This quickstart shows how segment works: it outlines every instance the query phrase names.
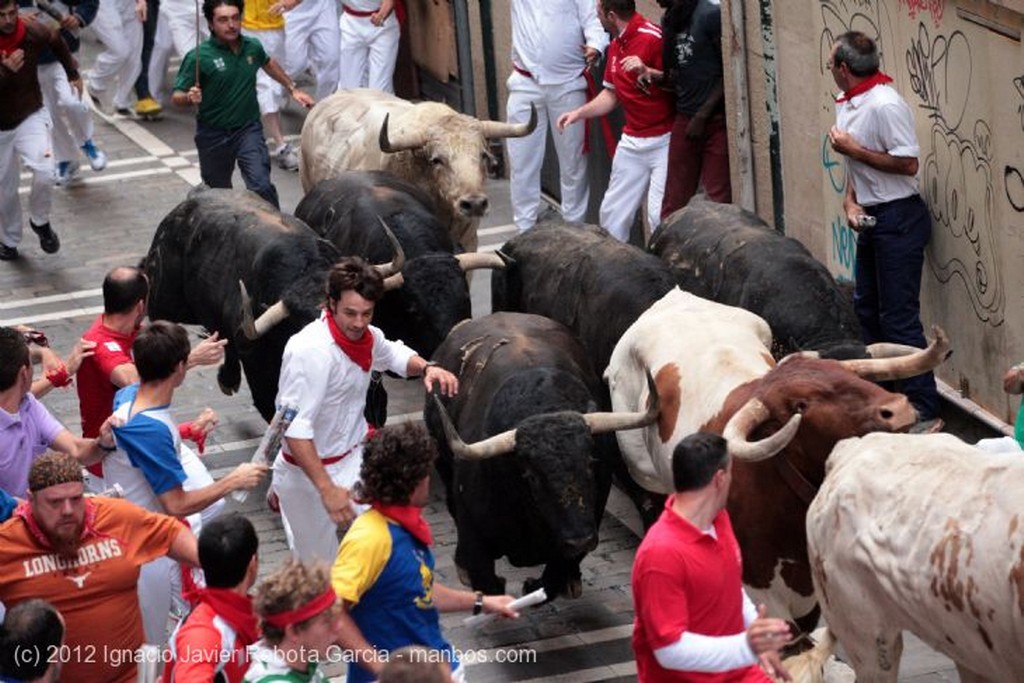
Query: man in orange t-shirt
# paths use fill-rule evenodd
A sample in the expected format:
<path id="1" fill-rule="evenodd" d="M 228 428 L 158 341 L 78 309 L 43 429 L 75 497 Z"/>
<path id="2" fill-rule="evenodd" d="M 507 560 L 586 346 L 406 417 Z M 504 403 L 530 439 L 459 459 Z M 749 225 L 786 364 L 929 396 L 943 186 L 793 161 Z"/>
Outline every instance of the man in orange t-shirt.
<path id="1" fill-rule="evenodd" d="M 47 454 L 36 460 L 29 474 L 29 497 L 0 528 L 0 601 L 10 606 L 31 598 L 44 598 L 62 613 L 67 626 L 66 647 L 50 655 L 64 656 L 62 680 L 78 683 L 130 683 L 136 680 L 137 665 L 136 650 L 143 644 L 143 630 L 136 589 L 140 566 L 163 555 L 198 566 L 197 542 L 191 532 L 172 517 L 152 513 L 124 501 L 102 498 L 85 499 L 82 469 L 75 459 L 63 454 Z"/>

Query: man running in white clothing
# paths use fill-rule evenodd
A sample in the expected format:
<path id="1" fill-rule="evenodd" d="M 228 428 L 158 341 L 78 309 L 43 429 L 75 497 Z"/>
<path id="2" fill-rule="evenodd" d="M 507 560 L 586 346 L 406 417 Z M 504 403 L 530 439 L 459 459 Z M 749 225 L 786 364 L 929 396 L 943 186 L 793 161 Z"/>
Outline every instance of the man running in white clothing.
<path id="1" fill-rule="evenodd" d="M 381 330 L 370 325 L 375 304 L 384 293 L 383 277 L 360 257 L 341 259 L 329 272 L 327 287 L 328 304 L 321 318 L 308 324 L 288 341 L 282 360 L 277 405 L 297 405 L 298 413 L 285 433 L 284 444 L 274 464 L 273 489 L 278 496 L 289 546 L 297 560 L 333 562 L 338 550 L 337 527 L 349 525 L 360 510 L 353 503 L 348 492 L 358 479 L 368 427 L 363 414 L 372 370 L 390 371 L 405 377 L 422 376 L 428 392 L 437 384 L 444 395 L 454 395 L 459 387 L 456 376 L 421 357 L 400 342 L 388 341 Z"/>

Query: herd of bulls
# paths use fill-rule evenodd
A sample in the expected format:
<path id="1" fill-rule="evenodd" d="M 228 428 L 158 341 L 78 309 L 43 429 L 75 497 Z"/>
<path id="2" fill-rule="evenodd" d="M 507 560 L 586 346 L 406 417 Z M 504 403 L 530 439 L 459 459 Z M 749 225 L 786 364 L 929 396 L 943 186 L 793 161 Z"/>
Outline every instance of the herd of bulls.
<path id="1" fill-rule="evenodd" d="M 907 453 L 927 453 L 909 469 L 928 471 L 931 444 L 944 453 L 940 471 L 967 477 L 953 465 L 987 458 L 947 436 L 871 435 L 906 431 L 917 419 L 909 400 L 874 383 L 928 372 L 946 358 L 949 343 L 940 329 L 928 349 L 864 345 L 844 294 L 825 269 L 803 247 L 737 207 L 697 202 L 670 217 L 653 236 L 649 253 L 616 241 L 598 228 L 543 223 L 509 241 L 498 254 L 461 253 L 460 246 L 475 246 L 475 228 L 455 227 L 450 203 L 425 189 L 381 171 L 339 172 L 345 161 L 314 154 L 347 134 L 327 109 L 303 131 L 303 183 L 308 193 L 290 217 L 249 193 L 198 188 L 163 220 L 143 264 L 151 279 L 150 316 L 203 326 L 231 340 L 218 379 L 225 393 L 237 390 L 244 369 L 256 408 L 270 418 L 286 339 L 316 317 L 323 305 L 325 273 L 341 255 L 359 255 L 373 262 L 388 262 L 387 292 L 376 308 L 374 324 L 459 376 L 462 390 L 454 399 L 426 398 L 424 420 L 441 447 L 438 468 L 459 533 L 455 562 L 464 581 L 487 593 L 505 590 L 493 562 L 503 556 L 516 566 L 546 565 L 539 584 L 551 595 L 577 597 L 581 594 L 580 561 L 599 544 L 597 531 L 613 478 L 632 495 L 646 524 L 654 521 L 671 486 L 671 451 L 684 436 L 703 429 L 726 434 L 736 461 L 728 506 L 744 558 L 744 581 L 753 598 L 809 633 L 823 610 L 864 680 L 896 680 L 902 627 L 914 630 L 958 661 L 963 680 L 1009 680 L 1001 672 L 1024 671 L 1024 527 L 995 494 L 985 510 L 1005 515 L 1007 524 L 995 567 L 967 542 L 972 530 L 949 500 L 957 483 L 934 473 L 920 482 L 951 489 L 919 500 L 902 490 L 906 468 L 880 480 Z M 381 150 L 405 153 L 433 168 L 453 157 L 410 132 L 394 109 L 372 115 Z M 466 270 L 492 267 L 492 315 L 472 320 Z M 490 124 L 494 131 L 469 131 L 478 138 L 525 133 L 504 124 Z M 865 470 L 854 456 L 859 449 L 884 454 Z M 925 510 L 941 502 L 949 519 Z M 462 207 L 470 217 L 483 196 Z M 846 472 L 859 472 L 853 489 Z M 879 609 L 876 619 L 857 610 Z"/>

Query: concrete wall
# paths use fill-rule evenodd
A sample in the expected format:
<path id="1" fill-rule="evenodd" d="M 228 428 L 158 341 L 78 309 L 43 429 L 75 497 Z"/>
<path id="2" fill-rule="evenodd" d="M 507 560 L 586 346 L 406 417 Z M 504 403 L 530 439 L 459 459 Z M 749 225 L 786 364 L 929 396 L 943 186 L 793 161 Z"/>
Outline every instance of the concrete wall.
<path id="1" fill-rule="evenodd" d="M 779 174 L 772 174 L 770 141 L 773 107 L 777 107 L 779 126 L 778 166 L 781 170 L 785 233 L 801 240 L 841 279 L 852 279 L 856 237 L 845 225 L 841 207 L 845 176 L 842 160 L 827 145 L 826 133 L 834 121 L 833 97 L 837 89 L 825 66 L 834 36 L 851 29 L 862 30 L 878 40 L 883 56 L 883 68 L 914 110 L 921 149 L 921 191 L 932 211 L 934 230 L 927 252 L 922 287 L 922 316 L 926 325 L 939 324 L 949 333 L 956 353 L 938 372 L 941 378 L 1004 420 L 1012 423 L 1017 401 L 1002 393 L 1000 378 L 1006 367 L 1024 358 L 1024 317 L 1019 294 L 1024 276 L 1024 51 L 1019 40 L 1024 22 L 1023 0 L 802 0 L 798 1 L 742 0 L 746 19 L 747 58 L 757 212 L 770 223 L 774 222 L 772 190 L 777 190 Z M 733 88 L 728 104 L 735 106 L 738 96 Z M 735 13 L 739 3 L 727 3 Z"/>

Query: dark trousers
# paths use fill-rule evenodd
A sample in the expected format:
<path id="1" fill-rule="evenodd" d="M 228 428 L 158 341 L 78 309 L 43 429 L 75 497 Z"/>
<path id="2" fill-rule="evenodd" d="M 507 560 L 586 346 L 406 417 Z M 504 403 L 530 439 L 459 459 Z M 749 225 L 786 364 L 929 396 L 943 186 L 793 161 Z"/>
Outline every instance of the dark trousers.
<path id="1" fill-rule="evenodd" d="M 866 212 L 877 219 L 877 225 L 860 231 L 857 242 L 854 303 L 865 343 L 888 342 L 924 347 L 926 343 L 920 318 L 919 296 L 925 248 L 930 238 L 932 226 L 928 207 L 918 194 L 871 207 L 865 207 Z M 897 382 L 895 388 L 906 394 L 917 410 L 922 420 L 938 417 L 939 401 L 933 374 L 929 373 Z"/>
<path id="2" fill-rule="evenodd" d="M 134 85 L 136 97 L 140 100 L 151 96 L 148 79 L 148 73 L 151 55 L 153 49 L 159 10 L 159 0 L 147 0 L 147 18 L 143 25 L 143 41 L 141 55 L 141 71 Z"/>
<path id="3" fill-rule="evenodd" d="M 280 209 L 277 191 L 270 179 L 270 165 L 269 152 L 264 138 L 262 125 L 258 120 L 233 130 L 217 129 L 198 122 L 195 140 L 199 156 L 201 176 L 204 183 L 213 188 L 232 188 L 231 180 L 236 160 L 247 189 L 261 196 L 276 207 Z"/>
<path id="4" fill-rule="evenodd" d="M 702 183 L 709 199 L 721 203 L 731 203 L 731 182 L 729 164 L 727 131 L 724 116 L 718 115 L 711 118 L 706 124 L 704 137 L 696 140 L 688 139 L 686 132 L 692 117 L 677 112 L 671 132 L 667 175 L 660 217 L 665 217 L 674 211 L 687 205 Z"/>

